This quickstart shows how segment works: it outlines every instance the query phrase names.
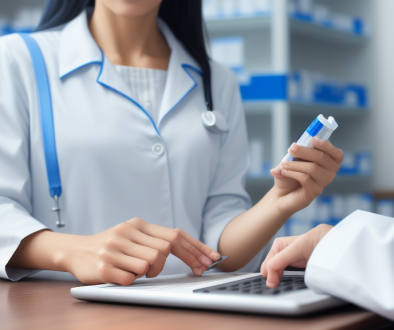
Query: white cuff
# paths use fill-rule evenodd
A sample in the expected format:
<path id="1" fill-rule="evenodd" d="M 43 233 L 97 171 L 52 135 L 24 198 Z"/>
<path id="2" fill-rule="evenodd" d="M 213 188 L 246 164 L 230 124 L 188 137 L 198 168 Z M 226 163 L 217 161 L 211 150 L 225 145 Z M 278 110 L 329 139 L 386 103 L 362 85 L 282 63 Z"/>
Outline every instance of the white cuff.
<path id="1" fill-rule="evenodd" d="M 22 278 L 38 272 L 40 270 L 26 269 L 20 269 L 15 272 L 15 268 L 5 267 L 17 249 L 23 239 L 28 236 L 36 232 L 48 228 L 38 221 L 34 221 L 14 231 L 14 233 L 9 237 L 8 242 L 4 245 L 0 247 L 0 278 L 11 279 L 9 280 L 16 281 Z"/>

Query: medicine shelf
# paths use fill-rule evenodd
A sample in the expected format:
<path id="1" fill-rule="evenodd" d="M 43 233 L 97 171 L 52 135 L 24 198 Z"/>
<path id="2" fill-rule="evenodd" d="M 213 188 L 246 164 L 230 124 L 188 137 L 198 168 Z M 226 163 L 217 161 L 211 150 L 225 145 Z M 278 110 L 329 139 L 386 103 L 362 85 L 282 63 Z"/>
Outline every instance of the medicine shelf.
<path id="1" fill-rule="evenodd" d="M 343 193 L 345 194 L 350 193 L 363 192 L 367 192 L 372 190 L 372 175 L 360 174 L 362 175 L 337 175 L 333 182 L 325 188 L 324 193 L 326 194 L 339 193 Z M 273 177 L 267 175 L 260 177 L 247 177 L 246 184 L 246 188 L 249 193 L 253 193 L 251 195 L 255 196 L 257 191 L 263 193 L 269 191 L 273 187 L 274 181 Z"/>
<path id="2" fill-rule="evenodd" d="M 243 104 L 247 115 L 270 115 L 272 110 L 272 102 L 262 102 L 257 101 L 255 102 L 244 102 Z"/>
<path id="3" fill-rule="evenodd" d="M 290 106 L 291 114 L 296 116 L 315 115 L 321 114 L 334 116 L 338 117 L 345 116 L 361 116 L 367 114 L 369 110 L 368 108 L 353 107 L 333 105 L 324 103 L 313 103 L 293 102 L 289 102 Z M 244 102 L 245 111 L 247 115 L 270 115 L 272 110 L 272 102 L 257 101 L 255 102 Z"/>
<path id="4" fill-rule="evenodd" d="M 364 35 L 357 35 L 353 33 L 337 29 L 324 26 L 316 23 L 303 21 L 298 19 L 290 18 L 290 29 L 293 34 L 309 37 L 316 39 L 335 42 L 347 45 L 353 45 L 362 44 L 370 38 Z M 235 32 L 255 30 L 268 29 L 271 27 L 271 15 L 269 14 L 263 16 L 241 17 L 214 19 L 205 20 L 209 32 L 214 34 L 221 33 Z"/>
<path id="5" fill-rule="evenodd" d="M 291 19 L 290 23 L 291 31 L 293 34 L 305 36 L 320 40 L 329 41 L 340 43 L 344 45 L 355 45 L 362 44 L 370 38 L 365 35 L 357 35 L 353 33 L 347 31 L 323 26 L 316 23 L 310 22 L 306 22 L 299 20 L 295 19 Z"/>
<path id="6" fill-rule="evenodd" d="M 242 31 L 255 30 L 270 28 L 271 22 L 271 14 L 266 15 L 262 16 L 242 17 L 213 19 L 206 19 L 206 25 L 208 29 L 211 33 L 236 32 Z"/>
<path id="7" fill-rule="evenodd" d="M 334 105 L 326 103 L 318 103 L 290 102 L 291 114 L 300 115 L 308 115 L 312 113 L 315 114 L 320 114 L 320 113 L 339 117 L 342 116 L 357 116 L 364 115 L 368 113 L 368 108 L 362 107 L 355 107 L 339 105 Z"/>

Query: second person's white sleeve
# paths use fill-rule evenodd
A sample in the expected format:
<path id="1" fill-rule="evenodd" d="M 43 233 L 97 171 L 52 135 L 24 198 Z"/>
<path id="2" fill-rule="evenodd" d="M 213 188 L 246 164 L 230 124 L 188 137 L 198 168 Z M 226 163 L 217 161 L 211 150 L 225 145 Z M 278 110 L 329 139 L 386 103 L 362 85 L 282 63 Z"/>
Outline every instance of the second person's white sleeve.
<path id="1" fill-rule="evenodd" d="M 307 286 L 316 292 L 329 294 L 355 304 L 379 314 L 394 321 L 394 219 L 362 211 L 356 211 L 346 218 L 326 235 L 316 247 L 307 265 L 305 278 Z"/>

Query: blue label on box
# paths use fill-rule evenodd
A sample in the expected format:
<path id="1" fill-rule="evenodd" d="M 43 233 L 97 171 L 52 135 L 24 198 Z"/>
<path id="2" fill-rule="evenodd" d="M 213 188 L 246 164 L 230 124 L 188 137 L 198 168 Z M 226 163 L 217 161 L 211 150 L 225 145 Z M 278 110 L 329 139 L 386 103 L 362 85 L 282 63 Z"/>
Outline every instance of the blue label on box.
<path id="1" fill-rule="evenodd" d="M 292 14 L 292 17 L 295 19 L 307 22 L 313 22 L 313 16 L 311 14 L 307 14 L 298 12 L 296 12 Z"/>
<path id="2" fill-rule="evenodd" d="M 296 72 L 292 72 L 287 75 L 281 74 L 256 75 L 246 79 L 246 83 L 240 83 L 240 89 L 242 97 L 244 101 L 264 101 L 287 100 L 302 100 L 302 96 L 301 92 L 303 82 L 300 74 Z M 366 108 L 368 105 L 368 92 L 365 86 L 360 85 L 326 81 L 319 80 L 314 82 L 311 98 L 307 101 L 329 104 L 337 106 L 349 106 L 361 108 Z M 236 73 L 242 77 L 243 68 L 237 68 Z"/>
<path id="3" fill-rule="evenodd" d="M 263 75 L 259 76 L 253 76 L 250 81 L 250 84 L 246 85 L 241 85 L 240 89 L 243 100 L 247 101 L 258 100 L 287 100 L 287 75 Z"/>
<path id="4" fill-rule="evenodd" d="M 365 35 L 365 31 L 364 24 L 363 20 L 359 18 L 355 18 L 353 21 L 353 32 L 358 35 Z"/>
<path id="5" fill-rule="evenodd" d="M 345 88 L 339 84 L 334 84 L 326 83 L 322 82 L 316 86 L 316 89 L 314 95 L 314 101 L 317 102 L 332 103 L 338 105 L 342 104 L 344 101 L 345 92 Z"/>
<path id="6" fill-rule="evenodd" d="M 368 103 L 368 96 L 367 89 L 363 86 L 351 84 L 350 83 L 347 87 L 347 91 L 349 92 L 353 92 L 356 96 L 357 100 L 357 106 L 360 107 L 367 107 Z"/>
<path id="7" fill-rule="evenodd" d="M 360 152 L 356 154 L 356 164 L 357 170 L 359 174 L 367 175 L 371 175 L 373 173 L 372 162 L 372 156 L 371 152 L 366 151 L 364 152 Z"/>

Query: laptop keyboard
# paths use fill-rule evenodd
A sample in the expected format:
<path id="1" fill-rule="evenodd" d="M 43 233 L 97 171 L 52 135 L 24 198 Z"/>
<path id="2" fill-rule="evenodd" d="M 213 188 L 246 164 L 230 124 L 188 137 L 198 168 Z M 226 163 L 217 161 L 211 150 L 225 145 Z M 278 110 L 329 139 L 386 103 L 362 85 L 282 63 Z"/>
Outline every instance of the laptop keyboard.
<path id="1" fill-rule="evenodd" d="M 293 291 L 308 289 L 305 284 L 303 276 L 283 276 L 280 284 L 277 288 L 271 289 L 266 286 L 266 280 L 259 275 L 255 277 L 250 278 L 219 285 L 198 289 L 193 291 L 194 293 L 203 294 L 220 294 L 243 295 L 276 295 L 286 293 Z"/>

